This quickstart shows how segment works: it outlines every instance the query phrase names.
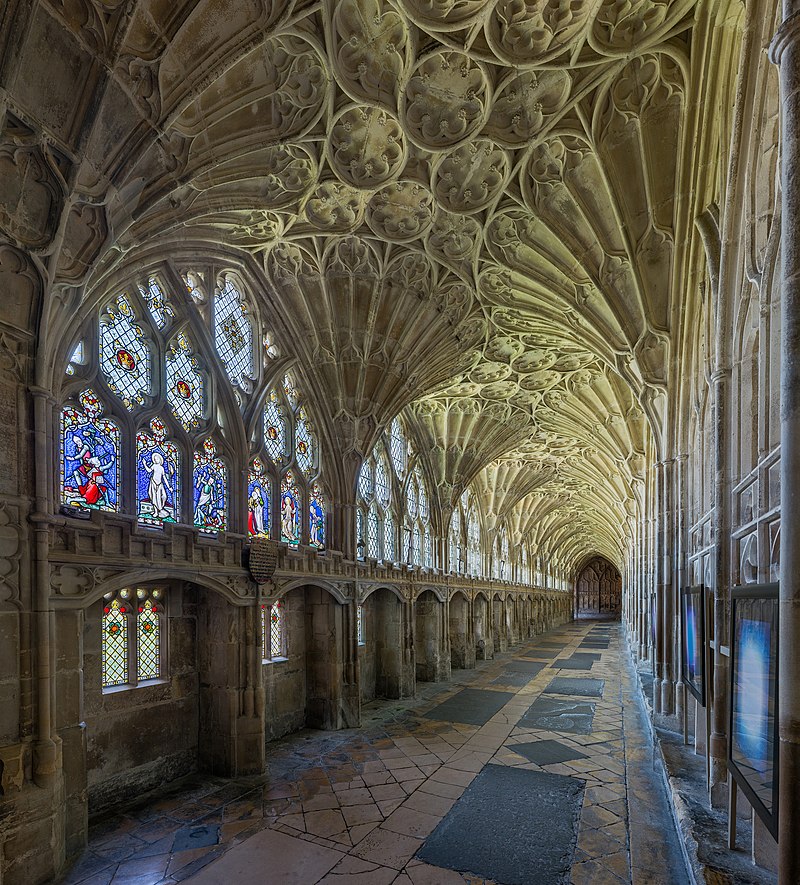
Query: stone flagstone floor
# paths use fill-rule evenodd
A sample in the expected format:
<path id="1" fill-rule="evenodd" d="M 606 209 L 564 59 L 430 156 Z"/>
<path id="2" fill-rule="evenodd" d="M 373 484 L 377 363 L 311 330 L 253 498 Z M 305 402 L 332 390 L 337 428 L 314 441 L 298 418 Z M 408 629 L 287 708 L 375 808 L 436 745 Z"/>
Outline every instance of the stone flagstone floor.
<path id="1" fill-rule="evenodd" d="M 165 885 L 169 883 L 257 885 L 464 885 L 493 884 L 488 878 L 427 865 L 414 856 L 484 765 L 492 763 L 578 777 L 586 783 L 571 874 L 571 885 L 651 885 L 681 885 L 689 881 L 660 776 L 656 771 L 642 703 L 619 625 L 611 625 L 609 648 L 577 648 L 584 638 L 601 636 L 610 625 L 580 620 L 528 641 L 472 670 L 454 671 L 451 683 L 419 685 L 416 699 L 375 702 L 364 709 L 362 728 L 337 732 L 303 731 L 268 746 L 268 772 L 260 777 L 229 780 L 197 774 L 93 824 L 88 850 L 62 880 L 65 885 Z M 507 691 L 512 698 L 482 726 L 424 718 L 426 714 L 464 688 Z M 567 707 L 595 705 L 593 718 L 546 716 L 519 727 L 518 722 L 540 695 L 550 708 L 561 699 Z M 542 694 L 553 677 L 603 679 L 602 697 Z M 548 664 L 521 687 L 513 662 L 538 660 Z M 582 660 L 589 669 L 559 668 L 550 665 L 577 652 L 600 656 Z"/>

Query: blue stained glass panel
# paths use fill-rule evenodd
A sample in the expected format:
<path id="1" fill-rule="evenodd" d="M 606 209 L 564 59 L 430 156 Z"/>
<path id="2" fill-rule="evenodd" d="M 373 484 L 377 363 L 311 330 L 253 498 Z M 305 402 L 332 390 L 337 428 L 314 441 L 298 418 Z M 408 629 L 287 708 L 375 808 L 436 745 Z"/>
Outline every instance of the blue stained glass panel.
<path id="1" fill-rule="evenodd" d="M 223 461 L 216 456 L 215 446 L 211 440 L 206 440 L 201 450 L 195 452 L 193 479 L 194 524 L 204 531 L 213 532 L 225 530 L 227 522 L 227 469 Z"/>
<path id="2" fill-rule="evenodd" d="M 164 522 L 178 522 L 180 515 L 180 487 L 181 483 L 180 452 L 174 443 L 166 439 L 166 427 L 159 419 L 153 419 L 150 428 L 151 432 L 141 431 L 137 434 L 137 472 L 136 476 L 137 488 L 137 509 L 139 522 L 158 525 Z"/>
<path id="3" fill-rule="evenodd" d="M 269 514 L 271 485 L 269 478 L 264 475 L 263 466 L 259 458 L 255 458 L 248 475 L 248 535 L 270 537 L 270 523 Z"/>
<path id="4" fill-rule="evenodd" d="M 301 533 L 300 515 L 301 511 L 300 495 L 291 472 L 286 472 L 281 487 L 281 541 L 296 547 L 300 543 Z"/>
<path id="5" fill-rule="evenodd" d="M 115 423 L 101 416 L 102 407 L 92 390 L 87 390 L 79 396 L 82 410 L 75 407 L 66 407 L 62 412 L 61 468 L 62 490 L 62 500 L 66 504 L 83 509 L 117 510 L 120 472 L 119 464 L 120 430 Z"/>
<path id="6" fill-rule="evenodd" d="M 318 548 L 324 547 L 325 543 L 325 504 L 323 492 L 319 486 L 315 483 L 311 490 L 309 523 L 310 541 L 311 546 Z"/>

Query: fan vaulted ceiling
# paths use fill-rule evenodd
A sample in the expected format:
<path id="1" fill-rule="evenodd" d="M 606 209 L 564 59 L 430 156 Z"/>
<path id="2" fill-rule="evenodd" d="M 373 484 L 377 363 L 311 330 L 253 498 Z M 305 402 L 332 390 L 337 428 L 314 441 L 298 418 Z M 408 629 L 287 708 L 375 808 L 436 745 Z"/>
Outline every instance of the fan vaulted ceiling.
<path id="1" fill-rule="evenodd" d="M 687 222 L 682 206 L 694 0 L 182 0 L 78 0 L 41 5 L 26 23 L 28 42 L 41 53 L 37 69 L 21 66 L 11 90 L 21 114 L 32 110 L 68 156 L 80 158 L 67 185 L 70 204 L 59 254 L 49 257 L 56 290 L 77 292 L 156 245 L 164 254 L 204 246 L 246 252 L 263 280 L 264 310 L 281 316 L 308 382 L 345 455 L 364 455 L 381 427 L 400 411 L 429 462 L 429 477 L 446 509 L 468 485 L 482 497 L 489 529 L 507 523 L 514 541 L 527 537 L 571 560 L 597 549 L 620 563 L 627 520 L 631 516 L 650 438 L 662 431 L 671 317 Z M 45 84 L 49 58 L 65 72 L 59 84 Z"/>

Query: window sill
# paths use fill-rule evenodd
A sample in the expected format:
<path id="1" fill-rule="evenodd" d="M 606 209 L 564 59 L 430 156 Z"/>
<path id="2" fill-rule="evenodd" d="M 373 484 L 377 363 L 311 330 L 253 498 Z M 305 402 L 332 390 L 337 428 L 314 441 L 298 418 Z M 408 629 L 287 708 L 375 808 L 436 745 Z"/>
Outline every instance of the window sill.
<path id="1" fill-rule="evenodd" d="M 282 656 L 281 657 L 269 658 L 262 659 L 262 664 L 267 665 L 286 662 L 289 660 L 288 657 Z"/>
<path id="2" fill-rule="evenodd" d="M 136 689 L 159 685 L 169 684 L 169 679 L 158 678 L 156 679 L 144 680 L 135 684 L 125 684 L 114 686 L 102 687 L 102 695 L 113 695 Z"/>

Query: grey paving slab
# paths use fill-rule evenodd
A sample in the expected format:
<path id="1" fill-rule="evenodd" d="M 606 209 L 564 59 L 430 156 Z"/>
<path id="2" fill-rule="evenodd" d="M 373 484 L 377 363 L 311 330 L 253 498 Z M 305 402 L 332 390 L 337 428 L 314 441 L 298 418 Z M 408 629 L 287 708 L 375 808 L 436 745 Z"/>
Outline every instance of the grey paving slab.
<path id="1" fill-rule="evenodd" d="M 506 685 L 520 687 L 525 686 L 533 678 L 532 674 L 525 672 L 513 672 L 507 671 L 496 678 L 492 680 L 490 684 Z"/>
<path id="2" fill-rule="evenodd" d="M 577 660 L 573 656 L 572 658 L 560 659 L 556 659 L 550 666 L 555 669 L 591 670 L 594 661 Z"/>
<path id="3" fill-rule="evenodd" d="M 583 701 L 575 701 L 539 696 L 518 722 L 518 727 L 576 734 L 591 734 L 593 718 L 596 704 Z"/>
<path id="4" fill-rule="evenodd" d="M 601 679 L 574 677 L 554 677 L 542 692 L 546 694 L 555 694 L 590 697 L 602 697 L 605 682 Z"/>
<path id="5" fill-rule="evenodd" d="M 567 885 L 574 853 L 585 782 L 577 778 L 487 764 L 420 849 L 417 856 L 429 864 L 475 875 L 507 885 Z"/>
<path id="6" fill-rule="evenodd" d="M 464 689 L 446 700 L 425 714 L 425 718 L 474 725 L 483 725 L 514 697 L 513 693 L 492 690 Z"/>
<path id="7" fill-rule="evenodd" d="M 522 660 L 518 659 L 509 662 L 504 665 L 507 671 L 530 674 L 531 678 L 545 668 L 546 664 L 539 662 Z"/>
<path id="8" fill-rule="evenodd" d="M 585 754 L 575 748 L 554 740 L 547 739 L 538 741 L 507 745 L 508 749 L 539 765 L 557 764 L 588 757 Z"/>

